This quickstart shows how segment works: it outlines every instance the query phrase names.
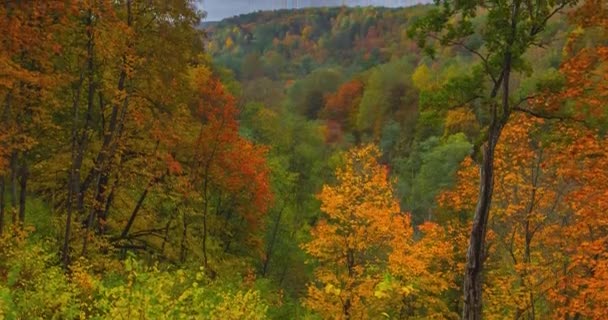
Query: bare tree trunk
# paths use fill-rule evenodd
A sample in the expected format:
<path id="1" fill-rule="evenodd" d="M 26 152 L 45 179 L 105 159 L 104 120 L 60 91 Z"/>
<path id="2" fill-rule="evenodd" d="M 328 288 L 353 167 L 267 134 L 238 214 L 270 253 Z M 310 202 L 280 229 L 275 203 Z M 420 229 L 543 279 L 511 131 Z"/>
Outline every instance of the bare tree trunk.
<path id="1" fill-rule="evenodd" d="M 186 245 L 187 233 L 188 226 L 185 213 L 183 213 L 182 216 L 182 237 L 180 243 L 180 262 L 184 263 L 186 260 L 186 253 L 187 249 Z"/>
<path id="2" fill-rule="evenodd" d="M 4 196 L 5 192 L 5 180 L 4 176 L 0 176 L 0 236 L 2 236 L 4 228 L 5 216 L 5 200 Z"/>
<path id="3" fill-rule="evenodd" d="M 277 238 L 279 226 L 282 218 L 282 214 L 286 206 L 286 201 L 280 210 L 279 210 L 277 218 L 274 224 L 271 238 L 267 248 L 262 268 L 262 276 L 266 276 L 268 272 L 269 264 L 272 256 L 275 243 Z"/>
<path id="4" fill-rule="evenodd" d="M 25 159 L 24 158 L 20 166 L 19 173 L 20 178 L 19 180 L 20 184 L 19 205 L 19 223 L 22 228 L 25 223 L 26 198 L 27 194 L 27 183 L 29 174 L 29 170 Z"/>
<path id="5" fill-rule="evenodd" d="M 203 223 L 203 237 L 202 241 L 203 261 L 205 269 L 208 269 L 207 243 L 207 222 L 208 206 L 207 185 L 207 178 L 204 179 L 206 179 L 204 185 L 204 194 Z"/>
<path id="6" fill-rule="evenodd" d="M 99 188 L 96 188 L 94 199 L 93 207 L 90 207 L 89 214 L 85 223 L 85 228 L 83 238 L 83 244 L 81 254 L 81 256 L 86 256 L 88 247 L 88 241 L 90 236 L 90 230 L 93 224 L 97 210 L 96 208 L 100 205 L 97 201 L 99 197 L 99 192 L 100 192 Z M 98 176 L 98 180 L 100 180 L 102 176 Z M 99 185 L 99 181 L 97 181 L 95 185 Z"/>
<path id="7" fill-rule="evenodd" d="M 13 226 L 17 223 L 15 212 L 17 207 L 18 191 L 18 178 L 17 180 L 18 174 L 18 165 L 17 161 L 18 159 L 18 155 L 16 151 L 12 151 L 10 160 L 11 182 L 11 205 L 13 213 L 12 218 Z"/>
<path id="8" fill-rule="evenodd" d="M 169 219 L 164 229 L 164 234 L 163 241 L 161 245 L 161 255 L 164 255 L 165 253 L 166 244 L 167 244 L 169 237 L 169 231 L 171 227 L 171 225 L 175 217 L 172 215 Z"/>
<path id="9" fill-rule="evenodd" d="M 121 234 L 120 238 L 126 238 L 136 218 L 139 211 L 143 205 L 144 202 L 150 189 L 159 179 L 155 178 L 149 183 L 140 196 L 136 205 L 132 212 L 126 225 Z"/>
<path id="10" fill-rule="evenodd" d="M 495 147 L 495 143 L 491 138 L 483 148 L 483 158 L 480 173 L 480 183 L 479 194 L 467 254 L 467 262 L 465 267 L 464 290 L 464 298 L 463 319 L 472 320 L 476 320 L 481 319 L 482 311 L 482 278 L 483 264 L 485 257 L 485 239 L 493 189 L 493 164 Z"/>
<path id="11" fill-rule="evenodd" d="M 97 187 L 97 195 L 95 201 L 95 211 L 94 216 L 95 220 L 92 223 L 91 228 L 98 219 L 102 218 L 104 213 L 107 201 L 107 196 L 106 198 L 107 191 L 107 187 L 109 179 L 107 171 L 100 175 L 99 183 Z"/>
<path id="12" fill-rule="evenodd" d="M 109 211 L 115 196 L 115 191 L 117 187 L 119 182 L 119 178 L 116 178 L 112 186 L 109 194 L 106 200 L 105 201 L 105 205 L 102 212 L 97 216 L 98 218 L 98 234 L 102 235 L 105 234 L 106 230 L 106 224 L 109 213 Z"/>

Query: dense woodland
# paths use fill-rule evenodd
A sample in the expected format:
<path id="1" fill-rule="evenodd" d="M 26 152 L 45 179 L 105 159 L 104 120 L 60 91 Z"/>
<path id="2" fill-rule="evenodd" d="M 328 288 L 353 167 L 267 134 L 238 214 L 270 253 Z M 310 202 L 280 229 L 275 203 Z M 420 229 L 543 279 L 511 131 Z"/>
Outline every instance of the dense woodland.
<path id="1" fill-rule="evenodd" d="M 608 81 L 608 4 L 603 0 L 436 0 L 436 4 L 399 9 L 377 8 L 315 8 L 254 13 L 202 25 L 203 12 L 194 1 L 181 0 L 4 1 L 0 11 L 0 319 L 605 319 L 608 314 Z"/>

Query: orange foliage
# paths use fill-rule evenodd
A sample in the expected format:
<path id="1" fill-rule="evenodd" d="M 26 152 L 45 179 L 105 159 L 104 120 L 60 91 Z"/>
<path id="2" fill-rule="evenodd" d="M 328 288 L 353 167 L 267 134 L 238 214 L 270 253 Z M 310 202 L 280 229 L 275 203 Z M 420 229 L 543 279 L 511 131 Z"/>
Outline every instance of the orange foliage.
<path id="1" fill-rule="evenodd" d="M 569 15 L 576 28 L 570 35 L 564 49 L 565 60 L 560 67 L 560 71 L 565 79 L 565 88 L 558 93 L 542 96 L 534 101 L 535 108 L 548 112 L 562 111 L 566 102 L 566 112 L 570 113 L 575 119 L 595 122 L 608 120 L 608 116 L 605 111 L 605 102 L 608 97 L 608 46 L 606 42 L 608 38 L 608 6 L 605 1 L 597 0 L 587 0 Z M 589 41 L 590 37 L 594 37 L 593 41 Z"/>
<path id="2" fill-rule="evenodd" d="M 412 231 L 409 225 L 409 218 L 401 212 L 392 190 L 386 168 L 378 163 L 379 151 L 375 146 L 369 145 L 349 151 L 345 158 L 345 165 L 336 171 L 338 184 L 334 186 L 325 185 L 318 197 L 322 203 L 321 208 L 326 215 L 311 231 L 313 239 L 302 247 L 321 264 L 315 269 L 315 284 L 309 285 L 305 305 L 329 318 L 337 319 L 356 318 L 367 318 L 369 310 L 374 304 L 374 289 L 381 279 L 380 268 L 387 263 L 383 258 L 389 249 L 392 238 L 391 229 L 397 229 L 411 235 Z"/>
<path id="3" fill-rule="evenodd" d="M 565 114 L 576 120 L 557 123 L 518 116 L 505 128 L 496 152 L 496 183 L 489 231 L 488 264 L 485 289 L 487 297 L 484 311 L 490 318 L 494 316 L 501 318 L 508 314 L 518 317 L 539 317 L 542 309 L 546 317 L 603 319 L 608 312 L 608 227 L 608 171 L 608 144 L 603 136 L 587 127 L 574 124 L 578 121 L 601 126 L 606 121 L 605 102 L 608 95 L 608 47 L 604 44 L 608 36 L 608 9 L 604 1 L 588 0 L 571 13 L 571 18 L 578 26 L 571 34 L 564 50 L 566 58 L 560 70 L 566 82 L 562 91 L 537 97 L 531 105 L 542 114 Z M 468 159 L 463 162 L 457 187 L 440 195 L 438 200 L 443 206 L 457 211 L 472 212 L 477 192 L 478 168 Z M 550 137 L 545 133 L 552 131 L 558 133 Z M 597 38 L 589 46 L 589 37 Z"/>
<path id="4" fill-rule="evenodd" d="M 227 205 L 241 214 L 247 223 L 247 228 L 251 233 L 258 230 L 263 217 L 272 201 L 272 193 L 269 181 L 270 170 L 266 165 L 265 156 L 267 148 L 256 145 L 240 136 L 238 131 L 237 112 L 234 97 L 226 91 L 222 83 L 205 68 L 201 68 L 196 74 L 195 86 L 199 92 L 198 101 L 196 111 L 203 124 L 196 140 L 194 149 L 196 162 L 195 179 L 203 188 L 203 201 L 208 202 L 211 194 L 217 193 L 219 197 L 225 197 L 230 200 Z M 215 208 L 219 213 L 223 208 Z"/>
<path id="5" fill-rule="evenodd" d="M 0 125 L 0 173 L 6 169 L 7 163 L 7 158 L 10 154 L 28 151 L 36 144 L 41 130 L 49 129 L 51 123 L 48 119 L 51 107 L 55 107 L 53 98 L 50 91 L 61 78 L 55 71 L 52 65 L 53 58 L 61 52 L 61 47 L 53 35 L 61 30 L 66 19 L 66 11 L 70 9 L 64 1 L 35 1 L 31 2 L 8 2 L 0 7 L 0 75 Z"/>
<path id="6" fill-rule="evenodd" d="M 344 130 L 348 130 L 353 127 L 355 122 L 356 112 L 364 90 L 364 84 L 359 80 L 351 80 L 340 87 L 335 93 L 325 95 L 325 105 L 320 114 L 322 118 L 327 120 L 326 124 L 327 128 L 326 139 L 327 142 L 335 142 L 340 140 Z"/>
<path id="7" fill-rule="evenodd" d="M 573 125 L 547 123 L 540 119 L 517 116 L 505 128 L 496 152 L 496 183 L 490 221 L 486 290 L 486 306 L 484 310 L 490 318 L 494 315 L 515 314 L 533 316 L 542 303 L 551 303 L 553 315 L 563 318 L 566 314 L 597 318 L 608 311 L 604 289 L 608 284 L 604 267 L 608 261 L 604 249 L 608 244 L 608 218 L 605 214 L 608 210 L 608 173 L 604 170 L 608 164 L 608 147 L 605 140 L 592 131 Z M 443 207 L 470 212 L 474 209 L 478 168 L 467 158 L 460 169 L 457 187 L 440 195 L 439 201 Z M 554 126 L 560 137 L 548 137 L 543 133 Z"/>
<path id="8" fill-rule="evenodd" d="M 347 125 L 349 116 L 357 107 L 363 93 L 364 85 L 360 80 L 352 80 L 342 85 L 336 93 L 328 94 L 325 98 L 325 106 L 321 113 L 325 119 L 338 121 L 343 125 Z"/>
<path id="9" fill-rule="evenodd" d="M 418 241 L 413 240 L 414 230 L 411 225 L 409 214 L 402 213 L 394 196 L 387 168 L 377 162 L 381 154 L 376 146 L 369 145 L 353 149 L 347 153 L 344 164 L 337 172 L 337 184 L 333 186 L 325 185 L 318 197 L 325 216 L 311 231 L 313 239 L 302 247 L 320 263 L 315 270 L 315 283 L 309 285 L 305 305 L 330 319 L 369 318 L 385 313 L 403 314 L 418 310 L 432 316 L 450 313 L 439 296 L 449 288 L 451 273 L 443 271 L 450 268 L 453 247 L 444 229 L 432 223 L 426 223 L 420 227 L 423 237 Z"/>

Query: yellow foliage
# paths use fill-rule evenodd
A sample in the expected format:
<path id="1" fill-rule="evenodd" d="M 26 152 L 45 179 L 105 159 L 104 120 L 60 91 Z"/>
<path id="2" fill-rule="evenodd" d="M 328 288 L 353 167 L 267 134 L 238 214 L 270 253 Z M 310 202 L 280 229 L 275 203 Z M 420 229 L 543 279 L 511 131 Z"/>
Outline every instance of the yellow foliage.
<path id="1" fill-rule="evenodd" d="M 448 136 L 449 135 L 461 132 L 471 138 L 475 136 L 479 131 L 479 124 L 475 115 L 469 108 L 463 107 L 447 111 L 445 123 L 445 130 L 444 135 Z"/>
<path id="2" fill-rule="evenodd" d="M 431 72 L 426 64 L 423 63 L 418 66 L 412 75 L 412 80 L 415 87 L 419 90 L 429 90 L 433 88 L 433 85 L 431 76 Z"/>
<path id="3" fill-rule="evenodd" d="M 447 290 L 450 274 L 445 276 L 439 273 L 444 262 L 451 261 L 452 247 L 439 226 L 429 223 L 420 228 L 426 236 L 420 241 L 414 241 L 409 214 L 402 213 L 393 193 L 392 183 L 389 178 L 387 168 L 379 163 L 380 153 L 376 146 L 366 145 L 349 151 L 345 157 L 343 166 L 336 171 L 337 184 L 332 186 L 325 185 L 318 197 L 325 216 L 311 231 L 313 239 L 303 246 L 304 250 L 318 261 L 319 265 L 315 270 L 315 282 L 310 284 L 304 304 L 327 319 L 369 318 L 382 313 L 397 314 L 402 310 L 419 311 L 423 315 L 436 317 L 447 312 L 447 307 L 439 301 L 438 295 Z M 416 304 L 411 304 L 403 297 L 416 296 Z"/>
<path id="4" fill-rule="evenodd" d="M 234 42 L 231 37 L 227 37 L 224 44 L 224 47 L 228 50 L 232 49 L 234 46 Z"/>

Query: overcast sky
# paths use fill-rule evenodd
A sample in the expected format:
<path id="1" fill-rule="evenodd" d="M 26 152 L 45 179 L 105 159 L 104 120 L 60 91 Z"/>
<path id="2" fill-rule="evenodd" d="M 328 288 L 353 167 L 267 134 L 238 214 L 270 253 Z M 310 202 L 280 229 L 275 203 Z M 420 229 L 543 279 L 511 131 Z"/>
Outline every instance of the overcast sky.
<path id="1" fill-rule="evenodd" d="M 207 11 L 208 15 L 205 21 L 217 21 L 227 17 L 260 10 L 268 10 L 286 8 L 304 7 L 313 6 L 339 6 L 344 3 L 351 6 L 359 6 L 376 5 L 392 7 L 412 5 L 417 3 L 430 2 L 430 0 L 201 0 L 202 4 L 203 10 Z"/>

